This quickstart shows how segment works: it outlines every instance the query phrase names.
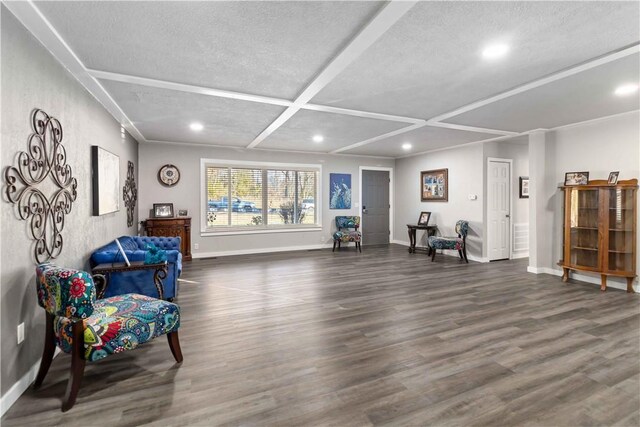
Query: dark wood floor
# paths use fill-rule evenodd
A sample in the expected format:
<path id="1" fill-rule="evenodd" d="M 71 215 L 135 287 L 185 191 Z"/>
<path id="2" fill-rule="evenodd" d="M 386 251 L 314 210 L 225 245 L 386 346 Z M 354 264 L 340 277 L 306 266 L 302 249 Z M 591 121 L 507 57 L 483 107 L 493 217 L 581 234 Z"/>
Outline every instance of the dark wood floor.
<path id="1" fill-rule="evenodd" d="M 466 265 L 453 257 L 439 256 L 434 264 L 423 254 L 409 255 L 404 247 L 394 245 L 387 247 L 364 247 L 361 255 L 352 248 L 334 253 L 329 250 L 231 257 L 186 263 L 179 298 L 184 320 L 180 331 L 185 363 L 176 366 L 164 338 L 138 349 L 89 365 L 76 406 L 66 414 L 59 412 L 70 360 L 68 355 L 58 355 L 41 391 L 27 391 L 2 419 L 2 425 L 225 425 L 485 425 L 490 426 L 527 425 L 640 425 L 640 297 L 612 289 L 602 294 L 595 285 L 575 283 L 563 284 L 558 277 L 527 274 L 525 260 Z"/>

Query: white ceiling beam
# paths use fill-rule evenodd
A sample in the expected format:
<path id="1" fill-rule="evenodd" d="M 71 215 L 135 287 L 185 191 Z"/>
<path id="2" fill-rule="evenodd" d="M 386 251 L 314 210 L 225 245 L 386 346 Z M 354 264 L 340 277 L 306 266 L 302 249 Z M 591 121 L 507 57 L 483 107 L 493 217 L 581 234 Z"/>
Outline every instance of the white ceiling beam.
<path id="1" fill-rule="evenodd" d="M 381 140 L 386 139 L 390 137 L 402 134 L 428 125 L 425 121 L 424 123 L 419 123 L 409 126 L 374 137 L 365 140 L 360 142 L 356 143 L 334 150 L 329 153 L 334 154 L 343 152 Z"/>
<path id="2" fill-rule="evenodd" d="M 631 46 L 586 62 L 581 64 L 550 75 L 545 77 L 517 87 L 508 91 L 499 94 L 467 105 L 444 114 L 431 118 L 429 122 L 441 122 L 447 119 L 501 100 L 536 88 L 556 81 L 614 61 L 628 56 L 640 52 L 640 44 L 636 44 Z"/>
<path id="3" fill-rule="evenodd" d="M 371 112 L 343 108 L 323 105 L 315 104 L 308 104 L 308 103 L 300 107 L 303 109 L 331 113 L 354 116 L 357 117 L 391 121 L 409 123 L 422 123 L 426 120 L 416 118 Z"/>
<path id="4" fill-rule="evenodd" d="M 180 83 L 123 74 L 97 70 L 88 69 L 89 74 L 98 79 L 113 81 L 150 87 L 183 92 L 224 98 L 254 102 L 288 107 L 294 104 L 293 102 L 283 99 L 243 93 Z"/>
<path id="5" fill-rule="evenodd" d="M 89 74 L 88 70 L 69 46 L 33 2 L 29 1 L 3 1 L 3 3 L 16 17 L 52 54 L 85 88 L 89 93 L 93 95 L 120 124 L 139 142 L 147 141 L 142 134 L 97 80 Z"/>
<path id="6" fill-rule="evenodd" d="M 517 132 L 508 131 L 493 129 L 462 125 L 447 123 L 435 122 L 430 120 L 426 122 L 428 126 L 444 128 L 464 131 L 484 133 L 501 135 L 510 136 L 517 135 Z"/>
<path id="7" fill-rule="evenodd" d="M 376 41 L 394 24 L 418 2 L 416 1 L 404 1 L 396 0 L 388 3 L 351 41 L 311 82 L 294 101 L 293 105 L 289 107 L 269 126 L 250 143 L 247 148 L 253 148 L 257 146 L 276 130 L 298 111 L 303 105 L 307 103 Z"/>

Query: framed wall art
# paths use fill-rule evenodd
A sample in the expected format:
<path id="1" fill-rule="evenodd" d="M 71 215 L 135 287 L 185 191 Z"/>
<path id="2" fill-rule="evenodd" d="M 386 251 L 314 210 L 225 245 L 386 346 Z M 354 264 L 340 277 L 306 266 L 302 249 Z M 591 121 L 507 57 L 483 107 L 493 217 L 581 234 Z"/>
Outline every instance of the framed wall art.
<path id="1" fill-rule="evenodd" d="M 351 209 L 351 174 L 331 173 L 329 182 L 330 188 L 330 209 Z"/>
<path id="2" fill-rule="evenodd" d="M 174 218 L 174 211 L 172 203 L 154 203 L 153 208 L 153 213 L 155 218 Z"/>
<path id="3" fill-rule="evenodd" d="M 98 216 L 119 211 L 120 191 L 119 176 L 119 168 L 120 162 L 118 156 L 98 146 L 92 146 L 92 168 L 93 180 L 92 184 L 93 192 L 93 215 Z"/>
<path id="4" fill-rule="evenodd" d="M 448 202 L 448 168 L 435 170 L 422 171 L 420 177 L 421 201 L 435 201 Z"/>
<path id="5" fill-rule="evenodd" d="M 519 177 L 519 198 L 523 199 L 524 198 L 529 198 L 529 177 Z"/>

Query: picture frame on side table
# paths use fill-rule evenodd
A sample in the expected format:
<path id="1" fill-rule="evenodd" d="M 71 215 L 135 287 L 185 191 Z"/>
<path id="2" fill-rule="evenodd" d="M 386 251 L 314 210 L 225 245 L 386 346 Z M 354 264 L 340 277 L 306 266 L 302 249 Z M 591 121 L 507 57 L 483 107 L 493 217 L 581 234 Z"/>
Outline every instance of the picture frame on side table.
<path id="1" fill-rule="evenodd" d="M 173 218 L 174 214 L 173 203 L 154 203 L 153 208 L 154 218 Z"/>
<path id="2" fill-rule="evenodd" d="M 608 184 L 611 185 L 616 185 L 618 181 L 619 173 L 619 171 L 613 171 L 615 172 L 610 172 L 608 179 Z"/>
<path id="3" fill-rule="evenodd" d="M 179 209 L 178 212 L 178 217 L 187 217 L 188 215 L 188 210 L 184 209 Z"/>
<path id="4" fill-rule="evenodd" d="M 421 201 L 433 201 L 448 202 L 448 168 L 434 170 L 422 171 L 420 177 Z"/>
<path id="5" fill-rule="evenodd" d="M 589 181 L 589 172 L 584 171 L 582 172 L 569 172 L 565 173 L 565 179 L 564 186 L 574 186 L 587 185 Z"/>
<path id="6" fill-rule="evenodd" d="M 519 198 L 524 199 L 528 199 L 529 197 L 529 177 L 522 176 L 520 177 L 519 178 Z"/>
<path id="7" fill-rule="evenodd" d="M 427 226 L 429 222 L 431 214 L 431 212 L 423 211 L 421 213 L 417 224 L 421 226 Z"/>

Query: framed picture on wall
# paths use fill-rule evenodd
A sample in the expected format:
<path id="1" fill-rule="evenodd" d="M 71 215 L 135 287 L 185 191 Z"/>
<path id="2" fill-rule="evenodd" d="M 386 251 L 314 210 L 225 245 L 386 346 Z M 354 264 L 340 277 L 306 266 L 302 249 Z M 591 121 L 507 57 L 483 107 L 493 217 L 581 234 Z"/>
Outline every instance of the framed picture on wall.
<path id="1" fill-rule="evenodd" d="M 448 169 L 439 169 L 437 170 L 422 171 L 420 177 L 421 201 L 437 201 L 448 202 Z"/>
<path id="2" fill-rule="evenodd" d="M 529 198 L 529 177 L 519 177 L 519 198 Z"/>
<path id="3" fill-rule="evenodd" d="M 331 173 L 329 183 L 330 209 L 351 209 L 351 174 Z"/>
<path id="4" fill-rule="evenodd" d="M 98 216 L 119 211 L 120 191 L 119 176 L 120 178 L 119 165 L 119 156 L 116 155 L 98 146 L 91 146 L 92 171 L 93 215 Z"/>

